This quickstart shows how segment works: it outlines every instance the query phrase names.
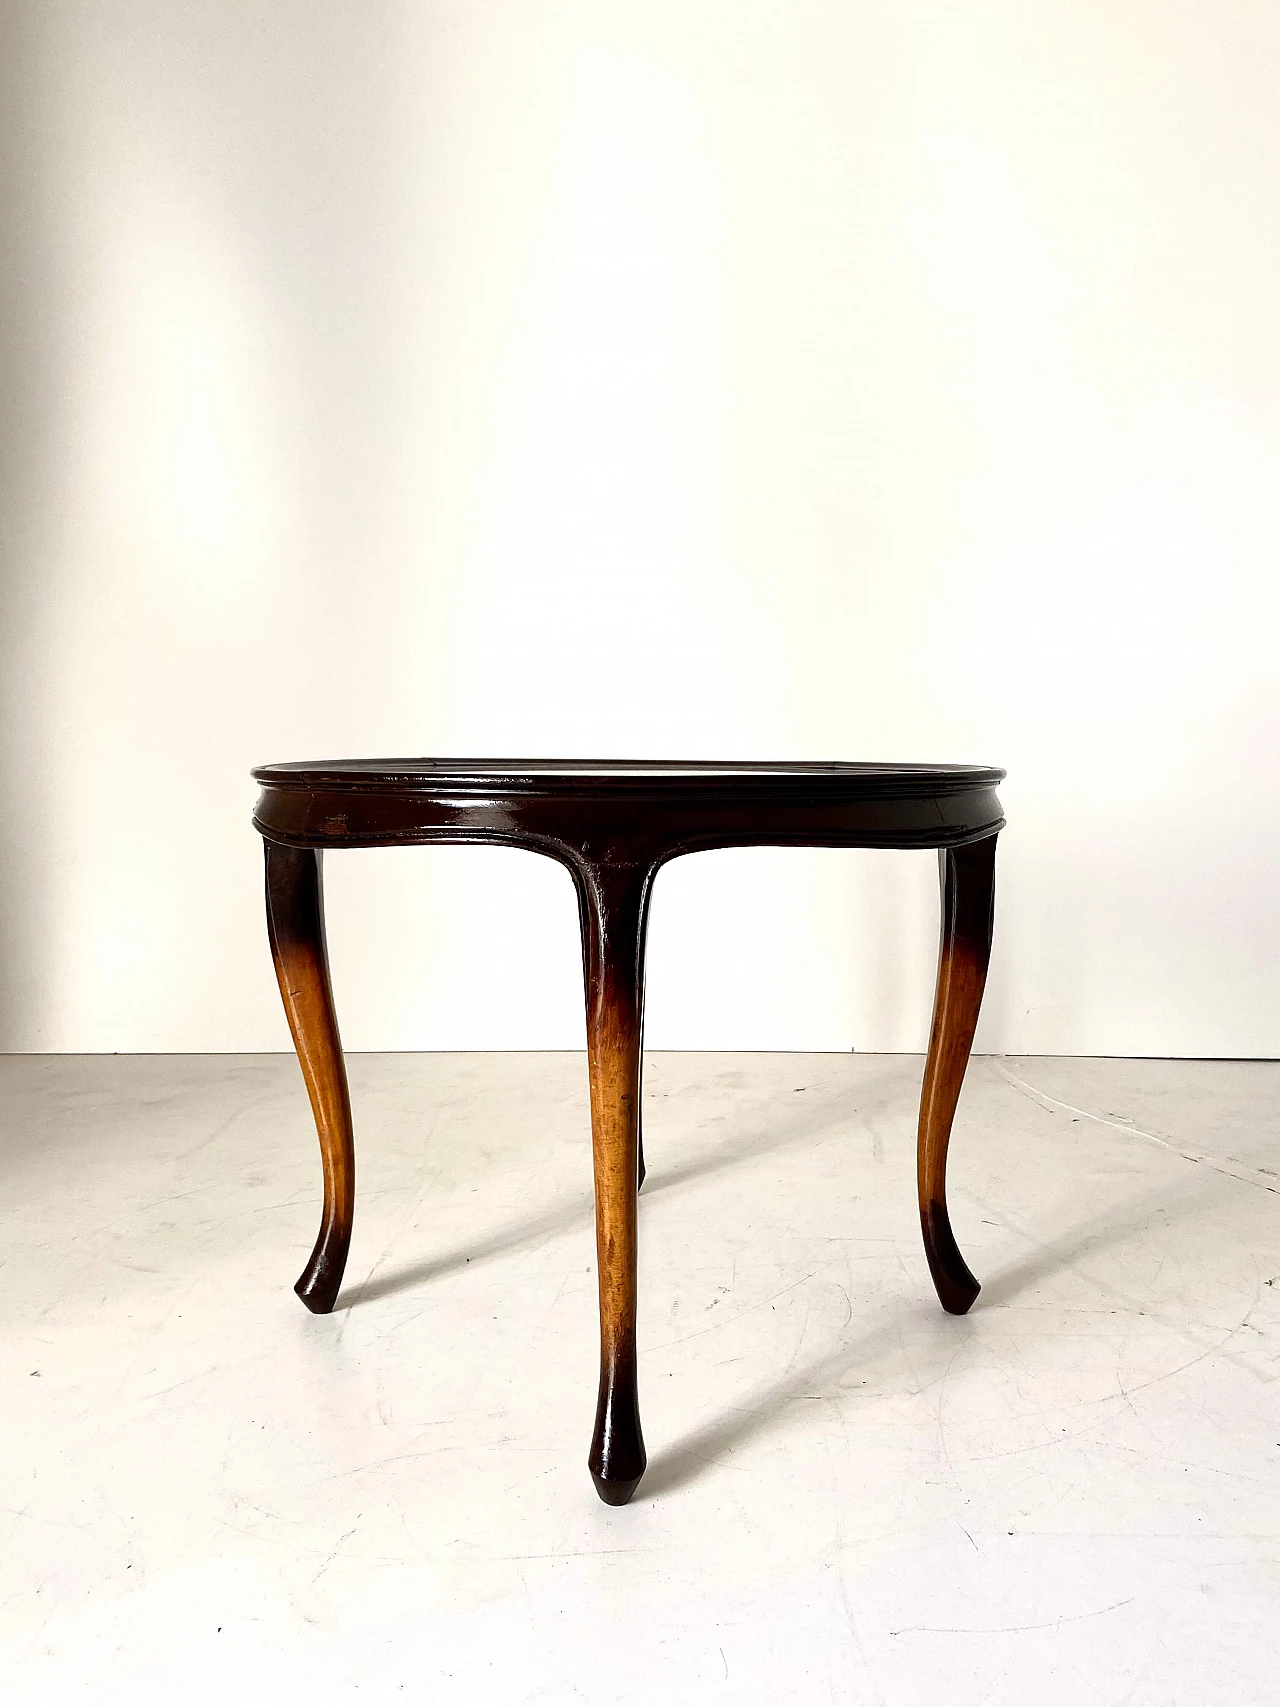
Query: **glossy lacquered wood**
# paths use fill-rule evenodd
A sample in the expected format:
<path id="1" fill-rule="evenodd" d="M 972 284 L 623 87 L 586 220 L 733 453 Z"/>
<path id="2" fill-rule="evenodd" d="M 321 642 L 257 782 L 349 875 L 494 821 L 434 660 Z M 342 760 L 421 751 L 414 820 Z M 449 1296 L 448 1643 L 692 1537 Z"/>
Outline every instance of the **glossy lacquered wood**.
<path id="1" fill-rule="evenodd" d="M 348 1086 L 330 979 L 323 912 L 322 853 L 267 841 L 265 847 L 268 933 L 279 987 L 314 1114 L 321 1147 L 324 1197 L 322 1223 L 313 1252 L 294 1290 L 314 1313 L 331 1312 L 341 1283 L 351 1239 L 355 1189 L 354 1141 Z"/>
<path id="2" fill-rule="evenodd" d="M 601 865 L 585 861 L 577 870 L 586 988 L 588 1060 L 591 1099 L 600 1329 L 600 1377 L 595 1425 L 588 1463 L 599 1495 L 609 1504 L 625 1504 L 630 1498 L 647 1466 L 639 1415 L 637 1377 L 637 1192 L 640 1181 L 640 1128 L 645 934 L 654 866 L 646 863 Z"/>
<path id="3" fill-rule="evenodd" d="M 637 860 L 651 856 L 658 862 L 698 849 L 757 844 L 936 848 L 961 844 L 995 832 L 1004 823 L 995 789 L 1004 772 L 982 767 L 940 766 L 590 763 L 585 761 L 376 760 L 264 766 L 253 773 L 263 788 L 254 819 L 263 835 L 296 845 L 321 848 L 469 840 L 510 843 L 541 851 L 572 865 L 579 856 L 611 845 Z"/>
<path id="4" fill-rule="evenodd" d="M 637 1386 L 637 1190 L 644 1177 L 641 1098 L 645 931 L 654 877 L 667 860 L 702 849 L 765 844 L 940 849 L 943 909 L 942 947 L 918 1138 L 919 1195 L 926 1252 L 939 1299 L 953 1313 L 966 1311 L 979 1290 L 955 1243 L 945 1201 L 947 1145 L 982 998 L 991 938 L 995 838 L 1004 822 L 995 789 L 1004 771 L 984 767 L 417 759 L 340 761 L 267 766 L 253 772 L 262 789 L 254 820 L 266 843 L 268 922 L 277 975 L 321 1139 L 325 1205 L 320 1233 L 297 1290 L 310 1309 L 324 1313 L 335 1303 L 350 1242 L 354 1201 L 354 1154 L 349 1101 L 325 948 L 320 859 L 324 848 L 469 841 L 513 844 L 554 858 L 569 869 L 578 894 L 582 936 L 592 1120 L 600 1322 L 599 1394 L 589 1465 L 600 1498 L 615 1505 L 629 1501 L 646 1467 Z"/>
<path id="5" fill-rule="evenodd" d="M 993 925 L 995 836 L 983 841 L 939 852 L 942 924 L 935 1004 L 921 1099 L 917 1152 L 919 1206 L 927 1259 L 940 1301 L 953 1314 L 966 1314 L 980 1289 L 955 1243 L 946 1202 L 946 1163 L 952 1124 L 975 1033 L 989 962 Z"/>

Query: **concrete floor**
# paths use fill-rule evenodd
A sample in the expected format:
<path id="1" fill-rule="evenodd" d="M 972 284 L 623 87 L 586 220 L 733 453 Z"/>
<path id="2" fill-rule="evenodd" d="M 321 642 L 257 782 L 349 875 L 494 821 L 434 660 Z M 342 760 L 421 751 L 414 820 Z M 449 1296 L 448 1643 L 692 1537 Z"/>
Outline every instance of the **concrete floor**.
<path id="1" fill-rule="evenodd" d="M 989 1059 L 973 1063 L 952 1149 L 952 1218 L 984 1291 L 967 1319 L 945 1317 L 933 1297 L 915 1223 L 913 1145 L 918 1058 L 656 1054 L 646 1068 L 647 1185 L 642 1200 L 641 1396 L 651 1469 L 629 1509 L 602 1507 L 584 1468 L 595 1402 L 595 1301 L 585 1069 L 581 1056 L 356 1056 L 351 1062 L 361 1180 L 349 1283 L 330 1319 L 311 1318 L 290 1292 L 316 1229 L 319 1169 L 300 1077 L 292 1058 L 11 1058 L 0 1062 L 3 1409 L 0 1413 L 0 1695 L 6 1702 L 737 1703 L 1155 1704 L 1276 1703 L 1280 1679 L 1280 1064 Z"/>

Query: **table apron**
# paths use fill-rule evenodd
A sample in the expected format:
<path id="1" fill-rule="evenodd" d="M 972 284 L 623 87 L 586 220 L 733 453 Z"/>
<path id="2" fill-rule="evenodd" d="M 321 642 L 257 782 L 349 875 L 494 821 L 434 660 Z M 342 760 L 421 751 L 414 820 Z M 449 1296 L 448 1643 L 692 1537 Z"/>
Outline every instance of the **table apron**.
<path id="1" fill-rule="evenodd" d="M 913 849 L 957 847 L 996 834 L 1005 823 L 996 791 L 990 787 L 925 796 L 838 800 L 718 797 L 690 801 L 672 797 L 505 795 L 500 797 L 419 792 L 267 786 L 258 801 L 253 824 L 265 838 L 298 847 L 328 848 L 474 842 L 520 846 L 576 865 L 580 860 L 660 864 L 683 853 L 741 846 L 805 846 Z"/>

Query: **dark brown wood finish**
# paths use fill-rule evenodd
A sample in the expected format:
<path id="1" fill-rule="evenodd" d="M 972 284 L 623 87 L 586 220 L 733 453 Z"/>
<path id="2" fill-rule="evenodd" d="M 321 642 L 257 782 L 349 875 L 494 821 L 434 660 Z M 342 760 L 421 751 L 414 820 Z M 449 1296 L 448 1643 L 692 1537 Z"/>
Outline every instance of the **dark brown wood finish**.
<path id="1" fill-rule="evenodd" d="M 955 1241 L 946 1204 L 946 1159 L 954 1116 L 971 1049 L 986 979 L 992 939 L 996 837 L 939 852 L 942 923 L 935 1005 L 921 1098 L 917 1151 L 919 1206 L 927 1259 L 940 1301 L 953 1314 L 966 1314 L 980 1290 Z"/>
<path id="2" fill-rule="evenodd" d="M 644 1176 L 640 1119 L 645 931 L 652 884 L 659 867 L 678 855 L 711 848 L 754 845 L 938 848 L 942 875 L 943 927 L 935 1010 L 921 1106 L 917 1161 L 921 1215 L 929 1267 L 944 1308 L 962 1314 L 979 1291 L 952 1236 L 944 1192 L 948 1140 L 981 1002 L 991 938 L 995 839 L 1004 822 L 995 789 L 1005 772 L 983 767 L 832 764 L 443 760 L 322 761 L 261 767 L 253 773 L 262 790 L 253 822 L 266 841 L 268 922 L 277 975 L 319 1131 L 324 1175 L 324 1211 L 320 1235 L 297 1289 L 309 1308 L 324 1313 L 335 1303 L 350 1241 L 354 1198 L 354 1155 L 349 1101 L 325 951 L 320 861 L 323 848 L 476 841 L 521 846 L 566 865 L 577 888 L 582 929 L 593 1140 L 601 1345 L 599 1397 L 589 1467 L 602 1500 L 626 1504 L 646 1464 L 637 1397 L 637 1188 Z"/>
<path id="3" fill-rule="evenodd" d="M 322 852 L 269 841 L 264 842 L 268 931 L 278 983 L 317 1126 L 322 1156 L 324 1200 L 321 1227 L 311 1256 L 294 1290 L 314 1313 L 329 1313 L 336 1299 L 347 1259 L 352 1231 L 355 1187 L 354 1142 L 348 1086 L 330 979 L 323 911 Z"/>

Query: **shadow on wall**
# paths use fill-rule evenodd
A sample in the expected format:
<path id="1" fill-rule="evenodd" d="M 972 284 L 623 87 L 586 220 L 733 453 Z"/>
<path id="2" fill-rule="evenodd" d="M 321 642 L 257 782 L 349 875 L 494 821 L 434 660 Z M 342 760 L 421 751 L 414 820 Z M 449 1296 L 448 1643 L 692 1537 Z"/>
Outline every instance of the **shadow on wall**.
<path id="1" fill-rule="evenodd" d="M 338 668 L 355 622 L 299 622 L 308 589 L 323 603 L 371 551 L 369 516 L 388 507 L 354 448 L 391 436 L 363 428 L 393 390 L 379 333 L 388 306 L 368 282 L 393 276 L 396 134 L 387 119 L 398 9 L 377 5 L 339 11 L 324 28 L 267 22 L 246 54 L 246 22 L 196 8 L 119 7 L 108 21 L 87 7 L 0 7 L 0 210 L 10 234 L 0 292 L 0 1051 L 168 1048 L 207 1032 L 211 999 L 233 1017 L 221 1041 L 258 1047 L 273 994 L 261 981 L 260 900 L 243 905 L 250 763 L 306 744 L 362 747 L 358 675 Z M 133 803 L 195 750 L 208 786 L 169 789 L 164 837 Z M 257 632 L 274 621 L 283 638 L 272 671 L 262 669 Z M 175 881 L 173 847 L 187 847 L 182 883 Z M 200 887 L 209 904 L 193 911 L 189 887 Z"/>
<path id="2" fill-rule="evenodd" d="M 40 695 L 39 662 L 46 648 L 48 564 L 54 552 L 59 505 L 54 471 L 65 392 L 58 382 L 58 331 L 50 311 L 49 276 L 57 237 L 45 192 L 48 162 L 31 141 L 42 134 L 42 82 L 31 71 L 39 56 L 42 15 L 37 7 L 0 8 L 0 222 L 9 233 L 5 268 L 0 273 L 0 559 L 0 879 L 0 1050 L 33 1046 L 39 1036 L 39 1012 L 31 1012 L 38 990 L 49 903 L 43 859 L 47 826 L 45 720 Z"/>

